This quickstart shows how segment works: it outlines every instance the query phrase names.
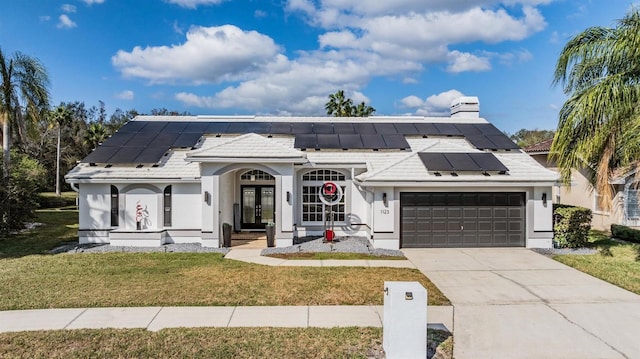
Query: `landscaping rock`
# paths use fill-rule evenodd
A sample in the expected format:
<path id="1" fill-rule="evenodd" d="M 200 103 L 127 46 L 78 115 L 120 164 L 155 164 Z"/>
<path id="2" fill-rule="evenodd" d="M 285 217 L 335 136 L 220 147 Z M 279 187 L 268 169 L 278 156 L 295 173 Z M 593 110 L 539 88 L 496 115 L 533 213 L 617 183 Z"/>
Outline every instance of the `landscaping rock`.
<path id="1" fill-rule="evenodd" d="M 136 252 L 162 252 L 199 253 L 203 252 L 208 253 L 221 253 L 225 255 L 230 251 L 230 248 L 215 248 L 203 247 L 199 244 L 195 243 L 181 244 L 167 244 L 157 247 L 142 247 L 120 246 L 114 246 L 107 244 L 79 244 L 75 242 L 73 243 L 68 243 L 53 249 L 48 253 L 54 254 L 63 253 L 95 253 L 118 252 L 125 252 L 129 253 Z"/>
<path id="2" fill-rule="evenodd" d="M 352 236 L 338 237 L 333 242 L 323 242 L 323 237 L 305 237 L 294 240 L 294 245 L 289 247 L 267 248 L 262 250 L 261 255 L 282 254 L 305 252 L 313 253 L 318 252 L 358 253 L 367 254 L 377 256 L 403 256 L 402 252 L 398 250 L 381 249 L 377 249 L 372 246 L 367 238 Z"/>

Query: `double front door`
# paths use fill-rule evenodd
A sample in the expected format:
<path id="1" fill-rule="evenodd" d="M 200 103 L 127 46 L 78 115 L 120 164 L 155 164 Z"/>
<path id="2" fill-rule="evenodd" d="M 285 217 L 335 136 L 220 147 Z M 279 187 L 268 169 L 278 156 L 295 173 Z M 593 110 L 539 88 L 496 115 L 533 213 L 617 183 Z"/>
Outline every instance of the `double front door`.
<path id="1" fill-rule="evenodd" d="M 275 221 L 275 187 L 268 185 L 244 185 L 242 188 L 242 229 L 264 229 L 267 223 Z"/>

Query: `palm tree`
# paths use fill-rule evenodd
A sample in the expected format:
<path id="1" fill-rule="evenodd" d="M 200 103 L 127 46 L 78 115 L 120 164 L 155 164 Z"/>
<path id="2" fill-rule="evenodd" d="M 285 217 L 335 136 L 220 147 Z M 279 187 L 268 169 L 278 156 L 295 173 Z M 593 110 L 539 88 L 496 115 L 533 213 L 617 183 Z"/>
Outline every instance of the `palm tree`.
<path id="1" fill-rule="evenodd" d="M 57 147 L 56 154 L 56 195 L 59 196 L 61 195 L 60 184 L 60 167 L 61 145 L 61 131 L 62 127 L 68 123 L 71 117 L 71 113 L 66 106 L 60 105 L 55 110 L 51 111 L 49 115 L 51 123 L 57 125 L 58 129 Z"/>
<path id="2" fill-rule="evenodd" d="M 93 122 L 95 123 L 90 124 L 85 135 L 85 140 L 84 138 L 85 143 L 89 145 L 92 149 L 96 148 L 99 144 L 103 142 L 107 139 L 108 135 L 107 127 L 103 123 L 97 122 Z"/>
<path id="3" fill-rule="evenodd" d="M 48 90 L 49 80 L 47 72 L 43 65 L 37 59 L 17 52 L 7 58 L 0 48 L 0 121 L 2 125 L 3 147 L 3 180 L 7 182 L 9 174 L 10 157 L 9 153 L 10 147 L 11 127 L 20 128 L 26 123 L 35 121 L 49 106 L 49 94 Z"/>
<path id="4" fill-rule="evenodd" d="M 640 14 L 638 9 L 632 9 L 623 19 L 618 20 L 616 28 L 591 27 L 569 40 L 562 51 L 557 63 L 554 76 L 554 84 L 562 84 L 564 91 L 569 97 L 559 112 L 559 122 L 551 150 L 553 159 L 557 162 L 562 178 L 565 182 L 570 180 L 572 169 L 586 168 L 590 170 L 592 184 L 601 197 L 601 206 L 608 208 L 614 193 L 609 181 L 614 169 L 630 165 L 640 152 L 640 138 L 636 135 L 640 129 L 640 29 Z"/>
<path id="5" fill-rule="evenodd" d="M 368 117 L 372 115 L 376 112 L 375 108 L 365 104 L 365 102 L 362 102 L 356 106 L 352 107 L 352 115 L 356 117 Z"/>
<path id="6" fill-rule="evenodd" d="M 325 110 L 327 111 L 327 115 L 332 115 L 335 117 L 350 117 L 352 113 L 352 109 L 353 101 L 349 98 L 345 98 L 344 91 L 340 90 L 333 94 L 328 95 L 329 101 L 325 105 Z"/>

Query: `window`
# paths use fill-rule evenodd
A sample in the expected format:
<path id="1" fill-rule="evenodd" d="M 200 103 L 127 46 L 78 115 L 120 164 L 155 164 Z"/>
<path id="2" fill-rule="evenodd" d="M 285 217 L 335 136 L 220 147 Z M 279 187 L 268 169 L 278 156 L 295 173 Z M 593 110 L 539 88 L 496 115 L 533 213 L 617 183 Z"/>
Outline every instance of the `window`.
<path id="1" fill-rule="evenodd" d="M 326 181 L 330 181 L 334 182 L 341 187 L 344 194 L 340 202 L 332 207 L 334 222 L 345 222 L 346 176 L 339 172 L 331 170 L 316 170 L 305 173 L 302 177 L 302 222 L 308 222 L 323 223 L 325 219 L 325 213 L 328 214 L 329 208 L 321 202 L 318 193 L 319 189 Z"/>
<path id="2" fill-rule="evenodd" d="M 172 225 L 172 187 L 173 186 L 169 185 L 165 187 L 163 194 L 163 199 L 164 219 L 164 227 L 171 227 Z"/>
<path id="3" fill-rule="evenodd" d="M 111 194 L 110 193 L 111 201 L 111 226 L 114 227 L 118 227 L 119 225 L 119 192 L 116 186 L 112 185 L 111 186 L 110 190 Z"/>
<path id="4" fill-rule="evenodd" d="M 268 180 L 274 180 L 274 177 L 268 173 L 265 172 L 260 170 L 251 170 L 242 174 L 240 178 L 241 180 L 254 181 L 259 180 L 257 181 Z"/>
<path id="5" fill-rule="evenodd" d="M 626 210 L 626 214 L 628 219 L 640 219 L 640 201 L 638 196 L 640 195 L 640 190 L 628 190 L 627 193 Z"/>

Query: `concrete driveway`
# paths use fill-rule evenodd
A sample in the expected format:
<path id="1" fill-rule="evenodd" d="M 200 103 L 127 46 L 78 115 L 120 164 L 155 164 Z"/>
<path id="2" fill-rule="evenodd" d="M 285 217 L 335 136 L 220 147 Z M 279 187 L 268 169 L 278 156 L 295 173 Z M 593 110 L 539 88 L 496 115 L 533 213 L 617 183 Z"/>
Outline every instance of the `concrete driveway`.
<path id="1" fill-rule="evenodd" d="M 496 249 L 404 249 L 405 256 L 438 287 L 451 301 L 454 306 L 454 355 L 457 359 L 472 358 L 640 358 L 640 296 L 627 291 L 566 266 L 529 250 L 521 248 L 513 249 L 500 248 Z"/>

